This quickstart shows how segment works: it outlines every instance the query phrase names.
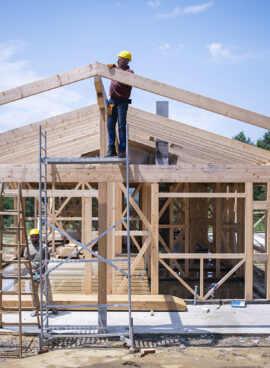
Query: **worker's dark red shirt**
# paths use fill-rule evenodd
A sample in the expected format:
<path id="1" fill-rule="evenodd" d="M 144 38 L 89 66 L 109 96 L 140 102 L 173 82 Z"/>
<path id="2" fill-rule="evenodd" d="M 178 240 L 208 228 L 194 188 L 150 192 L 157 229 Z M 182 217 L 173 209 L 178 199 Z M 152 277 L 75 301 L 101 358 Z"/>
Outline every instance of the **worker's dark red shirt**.
<path id="1" fill-rule="evenodd" d="M 110 85 L 109 94 L 110 95 L 112 99 L 123 98 L 129 98 L 131 94 L 132 87 L 113 80 L 112 80 Z M 130 66 L 127 66 L 127 69 L 120 69 L 130 73 L 134 73 L 135 72 L 128 67 Z"/>

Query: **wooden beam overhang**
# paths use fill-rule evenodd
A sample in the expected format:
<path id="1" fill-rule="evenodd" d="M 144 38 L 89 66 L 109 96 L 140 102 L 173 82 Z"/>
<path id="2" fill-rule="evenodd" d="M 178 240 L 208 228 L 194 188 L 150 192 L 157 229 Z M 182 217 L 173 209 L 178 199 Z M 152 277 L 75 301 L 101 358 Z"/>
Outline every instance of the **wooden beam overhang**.
<path id="1" fill-rule="evenodd" d="M 194 166 L 180 165 L 159 166 L 153 165 L 130 165 L 130 181 L 138 183 L 143 182 L 149 183 L 162 182 L 170 183 L 185 182 L 199 182 L 203 183 L 208 182 L 239 183 L 248 181 L 255 183 L 270 182 L 270 166 L 265 165 L 261 166 L 200 165 Z M 81 182 L 125 182 L 125 168 L 119 165 L 102 164 L 104 165 L 54 165 L 48 167 L 48 182 L 62 182 L 64 183 L 77 182 L 79 177 Z M 38 164 L 12 165 L 3 163 L 0 167 L 0 181 L 7 182 L 38 182 Z"/>

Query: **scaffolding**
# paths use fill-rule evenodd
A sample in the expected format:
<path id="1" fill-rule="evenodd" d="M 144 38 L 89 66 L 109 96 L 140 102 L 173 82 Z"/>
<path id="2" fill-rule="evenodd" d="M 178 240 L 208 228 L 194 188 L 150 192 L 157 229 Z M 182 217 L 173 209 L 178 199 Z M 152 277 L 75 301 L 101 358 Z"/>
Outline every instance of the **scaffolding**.
<path id="1" fill-rule="evenodd" d="M 49 340 L 58 337 L 99 337 L 103 338 L 110 337 L 118 337 L 130 346 L 130 349 L 134 349 L 134 337 L 132 313 L 131 298 L 131 278 L 130 255 L 130 235 L 129 170 L 129 149 L 128 145 L 129 131 L 127 123 L 126 128 L 126 158 L 51 158 L 47 157 L 47 136 L 46 131 L 42 132 L 41 126 L 39 126 L 39 223 L 40 238 L 39 236 L 40 268 L 41 272 L 40 279 L 40 319 L 41 323 L 40 334 L 40 349 Z M 48 220 L 47 169 L 47 165 L 60 164 L 103 164 L 105 163 L 125 165 L 126 173 L 126 201 L 127 209 L 126 216 L 88 243 L 84 245 L 82 242 L 75 239 L 52 224 Z M 70 262 L 80 263 L 95 262 L 101 262 L 105 263 L 121 273 L 128 279 L 128 304 L 118 304 L 58 305 L 50 305 L 48 302 L 48 277 L 50 273 L 63 264 Z M 124 222 L 126 220 L 127 228 L 127 258 L 118 258 L 106 259 L 89 247 L 115 228 Z M 57 325 L 57 326 L 51 324 L 49 310 L 53 308 L 63 308 L 67 309 L 78 308 L 91 308 L 94 307 L 98 309 L 98 322 L 96 326 Z M 77 250 L 67 258 L 62 260 L 50 260 L 48 256 L 48 228 L 55 230 L 78 246 Z M 117 308 L 120 307 L 128 307 L 128 326 L 107 326 L 107 308 Z M 71 259 L 83 250 L 91 253 L 97 259 Z M 127 261 L 127 272 L 115 265 L 115 262 L 123 262 Z M 52 268 L 48 268 L 49 263 L 57 263 Z M 45 304 L 43 301 L 43 291 L 45 288 Z"/>

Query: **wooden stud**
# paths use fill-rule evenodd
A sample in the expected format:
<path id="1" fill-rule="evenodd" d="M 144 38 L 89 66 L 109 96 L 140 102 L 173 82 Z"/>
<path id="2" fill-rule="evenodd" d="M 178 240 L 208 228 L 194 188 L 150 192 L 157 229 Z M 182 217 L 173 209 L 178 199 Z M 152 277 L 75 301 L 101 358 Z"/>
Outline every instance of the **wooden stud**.
<path id="1" fill-rule="evenodd" d="M 266 245 L 265 247 L 266 251 L 268 254 L 266 265 L 266 299 L 270 301 L 270 182 L 268 182 L 266 188 L 266 198 L 268 206 L 268 207 L 265 224 L 266 231 L 265 232 Z"/>
<path id="2" fill-rule="evenodd" d="M 249 301 L 253 299 L 253 184 L 249 182 L 245 183 L 246 192 L 245 215 L 245 251 L 246 255 L 245 274 L 245 299 Z"/>
<path id="3" fill-rule="evenodd" d="M 155 184 L 151 184 L 151 229 L 152 233 L 151 250 L 151 294 L 159 294 L 159 264 L 158 260 L 159 240 L 159 231 L 158 226 L 159 218 L 158 213 L 159 215 L 159 205 L 158 194 L 159 188 L 157 183 L 153 183 Z"/>

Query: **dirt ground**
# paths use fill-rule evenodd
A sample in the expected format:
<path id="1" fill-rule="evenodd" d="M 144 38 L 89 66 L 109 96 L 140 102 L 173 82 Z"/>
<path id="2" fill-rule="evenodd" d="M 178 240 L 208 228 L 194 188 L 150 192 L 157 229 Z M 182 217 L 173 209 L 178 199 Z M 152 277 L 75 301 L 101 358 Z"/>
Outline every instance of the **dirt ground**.
<path id="1" fill-rule="evenodd" d="M 49 351 L 42 354 L 37 354 L 37 339 L 32 337 L 24 338 L 24 359 L 0 358 L 0 368 L 7 368 L 55 368 L 101 368 L 135 367 L 142 368 L 182 368 L 235 368 L 239 367 L 246 368 L 265 368 L 270 367 L 270 337 L 223 337 L 203 335 L 198 337 L 187 337 L 175 336 L 145 337 L 141 339 L 136 339 L 137 352 L 132 355 L 122 342 L 112 341 L 87 341 L 87 339 L 70 339 L 54 341 L 49 347 Z M 11 337 L 1 337 L 0 342 L 0 351 L 11 351 L 15 344 Z M 154 349 L 155 353 L 142 356 L 141 349 Z"/>

